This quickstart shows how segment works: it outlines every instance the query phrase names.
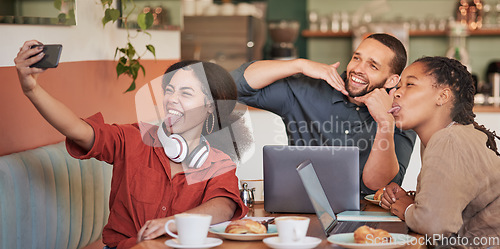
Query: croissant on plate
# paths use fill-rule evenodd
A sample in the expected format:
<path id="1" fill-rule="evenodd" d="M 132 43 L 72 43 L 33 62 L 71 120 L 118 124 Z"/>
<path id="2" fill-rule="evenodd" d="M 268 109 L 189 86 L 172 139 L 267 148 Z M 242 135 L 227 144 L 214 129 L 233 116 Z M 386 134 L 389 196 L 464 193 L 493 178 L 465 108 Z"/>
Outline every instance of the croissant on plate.
<path id="1" fill-rule="evenodd" d="M 384 193 L 384 188 L 382 188 L 378 190 L 374 195 L 373 199 L 377 201 L 380 201 L 382 197 L 383 191 Z"/>
<path id="2" fill-rule="evenodd" d="M 354 235 L 355 244 L 356 243 L 366 244 L 383 243 L 390 243 L 392 240 L 392 236 L 386 231 L 382 229 L 375 229 L 368 226 L 364 225 L 355 230 Z"/>
<path id="3" fill-rule="evenodd" d="M 266 227 L 262 224 L 256 221 L 248 219 L 243 219 L 241 220 L 237 220 L 233 221 L 226 227 L 225 231 L 226 233 L 241 234 L 263 234 L 267 233 L 267 231 Z"/>

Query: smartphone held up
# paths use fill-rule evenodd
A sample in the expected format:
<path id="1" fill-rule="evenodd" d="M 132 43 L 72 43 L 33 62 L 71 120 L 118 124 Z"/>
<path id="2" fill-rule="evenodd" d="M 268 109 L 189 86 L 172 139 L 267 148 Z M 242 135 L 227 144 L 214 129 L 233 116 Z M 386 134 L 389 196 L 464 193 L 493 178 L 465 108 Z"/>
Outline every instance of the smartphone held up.
<path id="1" fill-rule="evenodd" d="M 41 46 L 44 49 L 40 52 L 43 52 L 45 54 L 43 58 L 39 61 L 30 66 L 30 67 L 43 68 L 43 69 L 50 68 L 56 68 L 58 65 L 60 57 L 62 50 L 62 45 L 60 44 L 43 44 L 45 45 L 39 44 L 41 45 L 35 45 L 31 46 L 31 49 Z M 34 55 L 30 57 L 30 58 L 39 54 L 40 53 L 38 53 Z"/>

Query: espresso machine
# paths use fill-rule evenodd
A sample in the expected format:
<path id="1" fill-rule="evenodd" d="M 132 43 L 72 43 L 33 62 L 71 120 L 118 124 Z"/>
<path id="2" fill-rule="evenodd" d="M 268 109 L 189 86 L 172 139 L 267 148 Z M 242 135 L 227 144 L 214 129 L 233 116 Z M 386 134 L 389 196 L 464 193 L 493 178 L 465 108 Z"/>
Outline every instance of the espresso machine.
<path id="1" fill-rule="evenodd" d="M 278 21 L 273 21 L 269 22 L 268 27 L 269 33 L 272 40 L 272 44 L 270 52 L 270 56 L 272 59 L 283 60 L 288 60 L 297 58 L 297 53 L 296 48 L 294 44 L 298 36 L 299 30 L 300 25 L 298 21 L 294 20 L 280 20 Z"/>

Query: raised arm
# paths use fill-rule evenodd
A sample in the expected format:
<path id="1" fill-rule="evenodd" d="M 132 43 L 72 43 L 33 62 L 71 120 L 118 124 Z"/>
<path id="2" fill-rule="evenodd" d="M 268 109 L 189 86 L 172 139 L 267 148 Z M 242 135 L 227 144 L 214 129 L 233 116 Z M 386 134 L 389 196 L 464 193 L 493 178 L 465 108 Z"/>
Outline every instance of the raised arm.
<path id="1" fill-rule="evenodd" d="M 393 100 L 393 96 L 395 89 L 391 90 L 390 94 L 387 94 L 386 90 L 382 88 L 383 89 L 376 89 L 362 97 L 356 97 L 355 100 L 361 102 L 367 106 L 371 115 L 377 123 L 377 129 L 376 134 L 369 157 L 364 167 L 363 172 L 362 179 L 366 187 L 373 190 L 376 190 L 385 186 L 399 173 L 399 164 L 395 153 L 394 134 L 394 129 L 395 121 L 393 116 L 387 112 L 391 108 Z"/>
<path id="2" fill-rule="evenodd" d="M 33 45 L 40 44 L 40 42 L 33 40 L 25 42 L 14 60 L 23 92 L 33 104 L 39 112 L 51 125 L 68 138 L 72 140 L 87 151 L 91 149 L 94 142 L 95 135 L 92 127 L 73 113 L 70 109 L 46 92 L 37 82 L 38 75 L 45 70 L 38 68 L 30 68 L 29 66 L 37 62 L 43 58 L 43 52 L 29 59 L 29 57 L 38 53 L 43 49 L 39 47 L 31 49 Z"/>
<path id="3" fill-rule="evenodd" d="M 331 86 L 347 95 L 344 84 L 344 82 L 337 71 L 339 64 L 338 62 L 334 64 L 330 65 L 325 64 L 304 59 L 296 59 L 292 60 L 288 60 L 284 61 L 280 60 L 264 60 L 255 62 L 248 67 L 244 72 L 244 76 L 250 86 L 254 89 L 261 89 L 278 80 L 299 73 L 301 73 L 310 77 L 315 78 L 322 79 L 328 82 Z"/>

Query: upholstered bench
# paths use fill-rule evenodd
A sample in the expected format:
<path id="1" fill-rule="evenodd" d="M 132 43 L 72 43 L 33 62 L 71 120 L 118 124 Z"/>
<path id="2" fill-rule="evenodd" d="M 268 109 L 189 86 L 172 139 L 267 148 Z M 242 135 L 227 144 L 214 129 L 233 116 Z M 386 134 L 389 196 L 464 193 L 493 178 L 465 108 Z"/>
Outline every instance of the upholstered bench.
<path id="1" fill-rule="evenodd" d="M 56 144 L 45 146 L 0 157 L 0 248 L 8 249 L 43 248 L 51 249 L 60 248 L 76 249 L 92 245 L 102 248 L 101 237 L 102 230 L 107 221 L 109 211 L 108 204 L 112 169 L 111 165 L 94 159 L 86 160 L 78 160 L 71 157 L 66 151 L 64 142 Z"/>

